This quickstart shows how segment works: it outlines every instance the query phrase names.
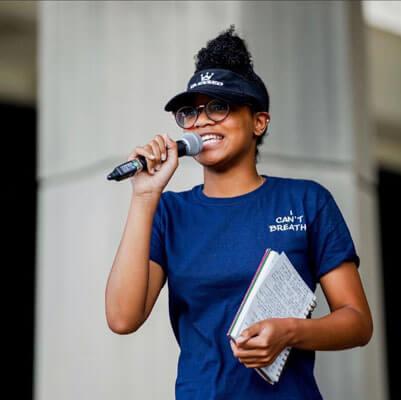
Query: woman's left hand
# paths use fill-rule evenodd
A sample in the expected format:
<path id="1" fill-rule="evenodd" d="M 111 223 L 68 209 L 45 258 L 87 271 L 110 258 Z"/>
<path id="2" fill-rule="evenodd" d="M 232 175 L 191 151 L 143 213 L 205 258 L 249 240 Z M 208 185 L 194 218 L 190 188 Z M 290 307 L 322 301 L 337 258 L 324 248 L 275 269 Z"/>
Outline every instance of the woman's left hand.
<path id="1" fill-rule="evenodd" d="M 257 368 L 264 367 L 273 363 L 276 358 L 289 344 L 292 336 L 291 332 L 292 318 L 273 318 L 260 321 L 250 326 L 241 333 L 242 341 L 239 336 L 236 345 L 232 339 L 229 341 L 235 357 L 248 368 Z"/>

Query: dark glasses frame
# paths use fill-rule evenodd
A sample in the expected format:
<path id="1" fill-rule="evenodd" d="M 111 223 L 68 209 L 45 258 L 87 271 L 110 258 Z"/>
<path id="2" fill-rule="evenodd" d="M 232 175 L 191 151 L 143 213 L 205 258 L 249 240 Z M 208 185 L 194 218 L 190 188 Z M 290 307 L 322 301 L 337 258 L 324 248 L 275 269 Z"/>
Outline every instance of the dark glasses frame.
<path id="1" fill-rule="evenodd" d="M 193 127 L 198 119 L 200 114 L 200 110 L 206 109 L 205 110 L 205 111 L 209 119 L 215 122 L 220 122 L 224 120 L 230 113 L 231 109 L 231 105 L 227 102 L 222 100 L 216 99 L 211 99 L 207 104 L 196 106 L 185 106 L 181 107 L 176 111 L 174 112 L 174 116 L 177 124 L 182 128 L 185 129 L 189 129 Z M 192 125 L 188 126 L 184 126 L 180 123 L 178 118 L 177 115 L 181 110 L 186 109 L 186 108 L 191 109 L 196 111 L 196 115 Z M 221 118 L 217 119 L 213 119 L 209 113 L 210 112 L 209 107 L 211 103 L 218 103 L 223 104 L 228 107 L 227 108 L 226 114 Z"/>

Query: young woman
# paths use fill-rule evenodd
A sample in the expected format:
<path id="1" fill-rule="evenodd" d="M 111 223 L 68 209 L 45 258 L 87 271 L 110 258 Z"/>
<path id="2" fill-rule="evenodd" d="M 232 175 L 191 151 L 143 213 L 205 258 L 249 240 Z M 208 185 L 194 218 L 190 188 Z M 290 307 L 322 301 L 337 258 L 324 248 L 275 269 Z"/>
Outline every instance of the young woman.
<path id="1" fill-rule="evenodd" d="M 187 90 L 170 99 L 164 110 L 172 112 L 178 125 L 186 132 L 197 132 L 204 139 L 204 148 L 194 159 L 203 167 L 204 183 L 182 192 L 163 191 L 178 166 L 177 145 L 167 134 L 158 134 L 145 146 L 135 148 L 128 159 L 142 155 L 146 157 L 149 170 L 132 176 L 132 199 L 124 232 L 109 278 L 106 290 L 106 311 L 108 324 L 113 331 L 122 334 L 134 332 L 146 321 L 166 280 L 168 284 L 170 322 L 180 348 L 175 390 L 177 399 L 303 399 L 307 400 L 322 399 L 313 372 L 316 350 L 338 350 L 367 345 L 372 335 L 372 318 L 357 268 L 360 261 L 345 221 L 331 193 L 322 185 L 312 180 L 277 177 L 258 173 L 256 166 L 258 150 L 269 124 L 269 95 L 263 82 L 253 69 L 251 58 L 244 41 L 235 34 L 233 25 L 200 50 L 197 56 L 196 69 L 188 84 Z M 279 252 L 284 251 L 313 292 L 319 282 L 327 299 L 331 312 L 321 319 L 276 318 L 260 321 L 242 332 L 243 341 L 230 342 L 226 334 L 267 246 Z M 279 381 L 275 386 L 268 383 L 252 368 L 269 365 L 286 346 L 293 347 Z"/>

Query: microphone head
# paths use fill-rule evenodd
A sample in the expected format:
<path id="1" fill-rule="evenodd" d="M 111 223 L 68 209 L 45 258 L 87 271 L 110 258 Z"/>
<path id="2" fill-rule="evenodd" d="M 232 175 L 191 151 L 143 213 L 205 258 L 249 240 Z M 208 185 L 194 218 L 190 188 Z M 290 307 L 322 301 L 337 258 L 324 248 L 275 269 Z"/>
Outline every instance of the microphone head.
<path id="1" fill-rule="evenodd" d="M 184 141 L 186 146 L 186 155 L 190 155 L 191 156 L 199 154 L 202 150 L 203 146 L 203 142 L 201 137 L 199 134 L 192 132 L 194 133 L 185 133 L 181 139 L 180 140 Z"/>

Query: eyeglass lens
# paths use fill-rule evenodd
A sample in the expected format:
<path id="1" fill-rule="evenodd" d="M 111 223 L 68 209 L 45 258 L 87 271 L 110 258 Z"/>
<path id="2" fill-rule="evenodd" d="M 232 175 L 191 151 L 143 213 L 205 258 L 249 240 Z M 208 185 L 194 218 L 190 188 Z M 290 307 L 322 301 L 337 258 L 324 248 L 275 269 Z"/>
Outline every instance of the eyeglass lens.
<path id="1" fill-rule="evenodd" d="M 196 107 L 192 106 L 186 106 L 182 107 L 176 112 L 175 116 L 177 124 L 181 127 L 186 129 L 192 127 L 195 123 L 201 111 L 204 107 L 208 118 L 216 122 L 222 121 L 228 114 L 230 109 L 229 104 L 219 100 L 213 100 L 206 104 L 206 106 L 202 105 Z"/>

